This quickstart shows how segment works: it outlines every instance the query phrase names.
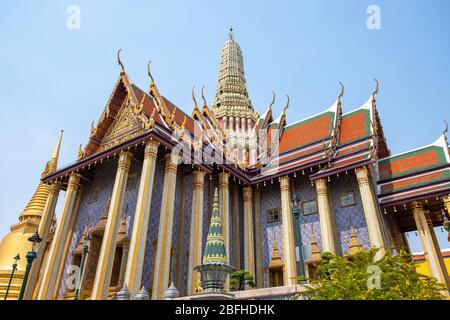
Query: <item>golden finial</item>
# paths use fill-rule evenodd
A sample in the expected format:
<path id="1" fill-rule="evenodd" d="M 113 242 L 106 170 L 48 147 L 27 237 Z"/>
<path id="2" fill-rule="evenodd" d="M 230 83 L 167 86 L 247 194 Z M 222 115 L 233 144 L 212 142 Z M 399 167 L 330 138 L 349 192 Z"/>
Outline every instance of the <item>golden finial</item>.
<path id="1" fill-rule="evenodd" d="M 95 135 L 97 129 L 95 125 L 94 126 L 95 121 L 92 121 L 91 126 L 91 136 Z"/>
<path id="2" fill-rule="evenodd" d="M 207 103 L 204 95 L 204 86 L 202 86 L 201 93 L 202 99 L 204 103 L 204 106 L 202 107 L 207 107 Z"/>
<path id="3" fill-rule="evenodd" d="M 151 85 L 155 84 L 154 83 L 154 80 L 152 75 L 151 72 L 150 66 L 151 62 L 151 60 L 149 60 L 148 64 L 148 68 L 147 72 L 148 70 L 148 75 L 151 81 Z"/>
<path id="4" fill-rule="evenodd" d="M 120 55 L 121 49 L 119 49 L 117 53 L 117 61 L 118 63 L 121 67 L 121 73 L 122 75 L 125 71 L 125 69 L 123 63 L 121 62 Z"/>
<path id="5" fill-rule="evenodd" d="M 378 80 L 374 78 L 374 80 L 376 84 L 375 88 L 372 94 L 372 96 L 374 96 L 378 94 L 379 84 Z"/>
<path id="6" fill-rule="evenodd" d="M 82 144 L 80 144 L 78 150 L 77 160 L 79 160 L 83 158 L 84 154 L 83 150 L 82 149 Z"/>

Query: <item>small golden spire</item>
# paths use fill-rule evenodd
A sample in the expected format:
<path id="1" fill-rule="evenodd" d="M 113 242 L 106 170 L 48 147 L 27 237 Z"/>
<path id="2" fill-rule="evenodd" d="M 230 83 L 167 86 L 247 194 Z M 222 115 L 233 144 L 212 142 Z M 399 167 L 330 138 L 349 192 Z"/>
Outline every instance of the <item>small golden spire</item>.
<path id="1" fill-rule="evenodd" d="M 354 228 L 352 223 L 350 226 L 350 243 L 349 248 L 346 252 L 345 256 L 350 256 L 360 252 L 363 251 L 363 248 L 359 241 Z"/>
<path id="2" fill-rule="evenodd" d="M 284 265 L 280 255 L 279 250 L 277 243 L 276 235 L 274 232 L 274 235 L 272 245 L 272 255 L 270 260 L 269 267 L 277 267 L 282 266 Z"/>
<path id="3" fill-rule="evenodd" d="M 312 232 L 311 241 L 311 245 L 310 243 L 311 249 L 311 260 L 316 261 L 321 260 L 321 253 L 316 240 L 315 238 L 314 229 Z"/>

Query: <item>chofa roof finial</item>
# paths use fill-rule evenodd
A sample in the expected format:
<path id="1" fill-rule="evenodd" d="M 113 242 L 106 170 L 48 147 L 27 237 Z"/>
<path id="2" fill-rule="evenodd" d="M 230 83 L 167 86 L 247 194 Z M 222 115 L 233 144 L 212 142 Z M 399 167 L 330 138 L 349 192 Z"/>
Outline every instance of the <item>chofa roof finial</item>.
<path id="1" fill-rule="evenodd" d="M 284 113 L 289 107 L 290 102 L 290 98 L 288 94 L 287 96 L 286 94 L 287 100 L 286 104 L 283 110 Z"/>
<path id="2" fill-rule="evenodd" d="M 204 86 L 202 86 L 201 92 L 201 96 L 204 103 L 204 107 L 207 107 L 207 103 L 204 95 Z"/>
<path id="3" fill-rule="evenodd" d="M 343 97 L 344 93 L 344 86 L 342 82 L 340 81 L 339 80 L 340 87 L 341 85 L 341 90 L 339 95 L 338 98 L 339 100 Z"/>
<path id="4" fill-rule="evenodd" d="M 150 79 L 152 84 L 154 83 L 154 81 L 153 77 L 151 73 L 150 64 L 151 64 L 151 60 L 149 60 L 148 65 L 148 75 Z"/>
<path id="5" fill-rule="evenodd" d="M 373 90 L 372 96 L 374 96 L 378 94 L 379 84 L 378 80 L 375 78 L 374 77 L 374 82 L 375 80 L 376 84 L 374 91 Z"/>
<path id="6" fill-rule="evenodd" d="M 448 132 L 448 123 L 445 119 L 444 121 L 445 125 L 445 128 L 443 132 L 443 135 L 446 135 Z"/>
<path id="7" fill-rule="evenodd" d="M 194 103 L 194 107 L 197 108 L 198 108 L 197 102 L 195 96 L 195 86 L 193 86 L 192 91 L 192 98 Z"/>
<path id="8" fill-rule="evenodd" d="M 274 91 L 272 91 L 273 97 L 271 102 L 269 106 L 269 110 L 271 110 L 272 106 L 274 105 L 276 96 Z"/>
<path id="9" fill-rule="evenodd" d="M 118 64 L 121 66 L 121 73 L 124 73 L 125 71 L 125 69 L 123 63 L 121 62 L 120 55 L 121 49 L 119 49 L 117 53 L 117 60 Z"/>

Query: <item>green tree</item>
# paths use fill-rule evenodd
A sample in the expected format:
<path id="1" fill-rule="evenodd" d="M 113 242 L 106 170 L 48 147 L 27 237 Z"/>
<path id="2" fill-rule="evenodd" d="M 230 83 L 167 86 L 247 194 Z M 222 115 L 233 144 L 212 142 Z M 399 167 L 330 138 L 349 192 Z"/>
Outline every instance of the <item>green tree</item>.
<path id="1" fill-rule="evenodd" d="M 230 285 L 233 290 L 238 291 L 245 290 L 245 285 L 247 284 L 251 286 L 251 287 L 255 287 L 256 286 L 254 282 L 254 276 L 249 272 L 245 270 L 238 270 L 234 272 L 233 272 L 230 277 Z"/>
<path id="2" fill-rule="evenodd" d="M 318 279 L 307 285 L 308 289 L 306 293 L 309 299 L 314 300 L 440 300 L 446 298 L 442 293 L 449 289 L 437 282 L 434 278 L 417 273 L 411 255 L 403 250 L 394 256 L 391 252 L 386 253 L 379 261 L 375 259 L 376 250 L 371 250 L 358 253 L 349 258 L 338 257 L 328 253 L 322 254 L 323 263 L 318 266 Z"/>

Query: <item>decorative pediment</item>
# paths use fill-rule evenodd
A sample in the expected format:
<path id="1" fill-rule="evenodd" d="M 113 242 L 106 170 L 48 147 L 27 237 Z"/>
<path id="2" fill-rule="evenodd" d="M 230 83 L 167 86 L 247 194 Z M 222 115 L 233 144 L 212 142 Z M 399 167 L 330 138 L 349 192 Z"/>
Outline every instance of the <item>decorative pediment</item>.
<path id="1" fill-rule="evenodd" d="M 132 112 L 130 108 L 130 102 L 127 98 L 119 110 L 113 122 L 107 132 L 103 138 L 98 151 L 106 150 L 116 145 L 126 141 L 134 137 L 143 133 L 142 127 L 141 123 Z"/>

